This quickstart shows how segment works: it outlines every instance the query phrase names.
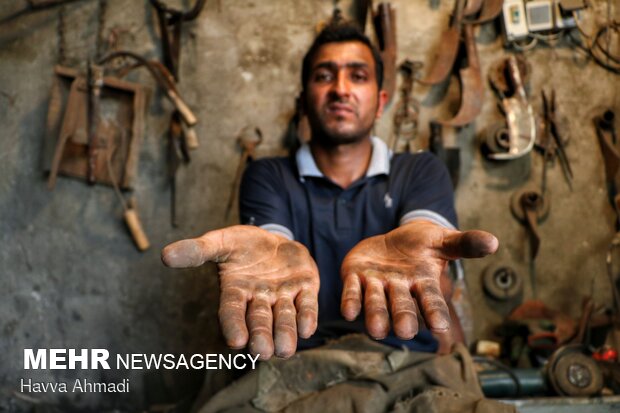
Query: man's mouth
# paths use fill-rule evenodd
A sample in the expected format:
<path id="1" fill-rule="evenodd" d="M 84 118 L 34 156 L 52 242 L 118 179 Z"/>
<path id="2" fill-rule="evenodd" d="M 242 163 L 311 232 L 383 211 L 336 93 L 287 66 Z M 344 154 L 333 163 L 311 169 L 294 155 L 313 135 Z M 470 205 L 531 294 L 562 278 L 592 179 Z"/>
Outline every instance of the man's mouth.
<path id="1" fill-rule="evenodd" d="M 350 105 L 342 103 L 331 103 L 327 105 L 327 112 L 330 114 L 338 116 L 348 116 L 354 114 L 355 112 L 353 108 Z"/>

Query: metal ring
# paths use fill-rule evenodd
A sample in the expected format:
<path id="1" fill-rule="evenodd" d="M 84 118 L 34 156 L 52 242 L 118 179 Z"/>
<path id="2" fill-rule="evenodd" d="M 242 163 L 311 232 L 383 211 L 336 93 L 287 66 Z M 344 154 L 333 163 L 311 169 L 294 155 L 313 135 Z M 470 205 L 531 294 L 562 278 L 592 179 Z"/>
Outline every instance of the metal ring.
<path id="1" fill-rule="evenodd" d="M 484 290 L 491 298 L 501 301 L 507 301 L 519 296 L 523 290 L 523 279 L 515 270 L 508 266 L 491 266 L 486 269 L 483 274 L 482 281 Z"/>

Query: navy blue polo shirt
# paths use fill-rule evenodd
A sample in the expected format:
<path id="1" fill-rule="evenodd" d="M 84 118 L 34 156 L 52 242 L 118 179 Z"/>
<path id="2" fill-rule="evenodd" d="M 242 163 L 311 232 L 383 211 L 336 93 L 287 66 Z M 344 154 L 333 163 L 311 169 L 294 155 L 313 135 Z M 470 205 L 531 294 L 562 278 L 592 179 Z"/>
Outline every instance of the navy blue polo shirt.
<path id="1" fill-rule="evenodd" d="M 361 240 L 380 234 L 384 234 L 413 219 L 425 219 L 453 229 L 457 226 L 452 185 L 447 168 L 430 152 L 393 154 L 381 139 L 373 137 L 371 158 L 366 175 L 344 189 L 323 175 L 316 165 L 308 145 L 303 145 L 294 156 L 262 159 L 250 163 L 244 173 L 240 190 L 240 217 L 243 224 L 255 225 L 304 244 L 315 260 L 320 273 L 319 320 L 317 332 L 308 340 L 299 339 L 298 349 L 314 347 L 323 344 L 326 340 L 348 333 L 365 332 L 363 315 L 353 322 L 345 321 L 340 312 L 342 285 L 340 269 L 343 258 Z M 399 340 L 392 331 L 382 342 L 399 347 L 404 346 L 416 351 L 435 351 L 438 343 L 427 330 L 421 332 L 412 340 Z"/>

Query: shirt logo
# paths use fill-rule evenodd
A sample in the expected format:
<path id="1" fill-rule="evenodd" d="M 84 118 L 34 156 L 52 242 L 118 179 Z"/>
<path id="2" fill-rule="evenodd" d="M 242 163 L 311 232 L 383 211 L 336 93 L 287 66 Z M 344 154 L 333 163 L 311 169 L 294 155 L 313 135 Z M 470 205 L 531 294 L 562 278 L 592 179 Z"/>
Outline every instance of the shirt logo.
<path id="1" fill-rule="evenodd" d="M 384 197 L 384 203 L 386 208 L 388 209 L 392 207 L 393 203 L 393 201 L 389 193 L 386 193 Z"/>

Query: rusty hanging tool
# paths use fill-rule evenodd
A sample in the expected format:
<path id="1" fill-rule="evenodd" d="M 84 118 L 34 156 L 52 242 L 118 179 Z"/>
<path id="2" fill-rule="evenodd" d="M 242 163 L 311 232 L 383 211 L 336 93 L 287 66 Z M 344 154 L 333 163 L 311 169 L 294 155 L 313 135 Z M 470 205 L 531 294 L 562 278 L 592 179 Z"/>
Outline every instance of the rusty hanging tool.
<path id="1" fill-rule="evenodd" d="M 395 11 L 390 3 L 381 3 L 377 6 L 377 10 L 373 12 L 373 26 L 379 44 L 379 48 L 384 67 L 383 85 L 382 89 L 388 94 L 388 103 L 392 100 L 396 84 L 396 63 L 397 55 L 396 32 L 396 22 Z"/>
<path id="2" fill-rule="evenodd" d="M 464 17 L 472 17 L 476 15 L 480 10 L 481 9 L 483 4 L 483 0 L 467 0 L 466 5 L 463 12 Z"/>
<path id="3" fill-rule="evenodd" d="M 149 244 L 135 207 L 125 201 L 120 189 L 130 189 L 135 172 L 144 123 L 145 98 L 143 88 L 139 85 L 123 81 L 109 75 L 103 76 L 103 67 L 91 65 L 90 73 L 84 76 L 76 70 L 56 65 L 54 83 L 47 117 L 45 145 L 46 149 L 45 164 L 49 166 L 49 188 L 53 189 L 58 173 L 81 178 L 91 182 L 112 185 L 123 206 L 125 220 L 131 235 L 139 250 L 143 251 L 148 248 Z M 99 89 L 94 104 L 90 103 L 93 98 L 93 85 Z M 106 106 L 105 117 L 101 117 L 98 108 Z M 63 95 L 68 95 L 63 108 Z M 116 113 L 116 117 L 109 117 L 111 113 Z M 68 93 L 62 91 L 68 88 Z M 111 111 L 115 106 L 116 112 Z"/>
<path id="4" fill-rule="evenodd" d="M 136 247 L 141 251 L 145 251 L 150 247 L 150 243 L 144 229 L 137 211 L 136 199 L 132 198 L 128 201 L 126 201 L 119 187 L 117 179 L 110 159 L 114 156 L 115 147 L 109 151 L 106 160 L 107 169 L 116 195 L 123 209 L 123 216 Z"/>
<path id="5" fill-rule="evenodd" d="M 155 8 L 157 14 L 161 38 L 164 65 L 172 76 L 172 84 L 178 82 L 179 78 L 179 69 L 181 42 L 181 35 L 183 22 L 194 20 L 199 16 L 206 3 L 206 0 L 197 0 L 193 7 L 188 11 L 179 10 L 169 7 L 159 0 L 150 0 L 151 5 Z M 185 131 L 184 137 L 187 141 L 187 146 L 191 149 L 198 147 L 198 140 L 195 132 L 191 127 L 197 122 L 186 122 L 188 127 Z M 183 110 L 183 109 L 177 106 L 177 110 Z M 171 88 L 173 89 L 176 94 L 176 88 Z M 186 119 L 184 112 L 183 115 L 184 119 Z"/>
<path id="6" fill-rule="evenodd" d="M 333 3 L 332 18 L 331 16 L 330 24 L 337 24 L 341 23 L 344 19 L 342 12 L 342 11 L 339 6 L 340 0 L 334 0 Z M 363 28 L 362 24 L 359 26 Z"/>
<path id="7" fill-rule="evenodd" d="M 56 143 L 53 156 L 51 162 L 50 171 L 48 179 L 48 187 L 51 191 L 55 186 L 57 177 L 61 167 L 61 163 L 66 144 L 74 135 L 77 128 L 79 109 L 83 106 L 81 101 L 82 97 L 79 91 L 80 82 L 84 79 L 76 78 L 72 81 L 66 105 L 65 114 L 62 120 L 58 137 Z"/>
<path id="8" fill-rule="evenodd" d="M 470 19 L 466 19 L 466 22 L 472 24 L 480 24 L 488 22 L 494 20 L 501 13 L 503 6 L 504 0 L 485 0 L 481 7 L 479 16 L 476 18 L 474 18 L 474 14 L 465 14 Z"/>
<path id="9" fill-rule="evenodd" d="M 182 98 L 176 88 L 175 84 L 171 81 L 172 76 L 166 68 L 157 62 L 149 61 L 141 56 L 129 51 L 115 51 L 104 57 L 97 63 L 101 65 L 106 64 L 115 59 L 120 58 L 129 58 L 134 60 L 138 63 L 131 69 L 143 66 L 147 69 L 159 86 L 164 91 L 166 96 L 172 103 L 180 114 L 184 122 L 189 126 L 193 126 L 197 123 L 197 119 L 193 112 Z"/>
<path id="10" fill-rule="evenodd" d="M 231 190 L 226 209 L 225 218 L 227 221 L 229 217 L 236 200 L 239 190 L 242 174 L 247 162 L 255 157 L 255 149 L 263 141 L 262 131 L 258 128 L 254 128 L 254 136 L 249 134 L 249 128 L 247 127 L 242 130 L 237 139 L 237 143 L 241 149 L 241 155 L 234 179 L 231 188 Z"/>
<path id="11" fill-rule="evenodd" d="M 538 229 L 538 223 L 542 222 L 548 214 L 550 207 L 549 196 L 544 197 L 536 190 L 530 190 L 526 189 L 513 194 L 511 201 L 511 211 L 516 218 L 525 225 L 530 235 L 530 257 L 532 261 L 536 258 L 540 244 L 540 237 Z"/>
<path id="12" fill-rule="evenodd" d="M 97 150 L 98 142 L 97 131 L 99 122 L 100 110 L 101 91 L 103 86 L 104 71 L 102 66 L 95 65 L 89 62 L 87 70 L 88 100 L 88 168 L 87 181 L 91 184 L 96 183 L 97 155 Z"/>
<path id="13" fill-rule="evenodd" d="M 436 122 L 430 121 L 430 129 L 429 150 L 433 153 L 445 164 L 449 172 L 453 187 L 456 188 L 458 184 L 460 175 L 460 148 L 455 143 L 456 139 L 453 139 L 452 145 L 447 145 L 444 141 L 444 135 L 442 125 Z M 455 133 L 454 128 L 451 132 Z"/>
<path id="14" fill-rule="evenodd" d="M 524 78 L 521 66 L 515 56 L 511 56 L 499 65 L 501 71 L 506 77 L 506 87 L 498 83 L 495 76 L 490 75 L 490 81 L 494 89 L 500 98 L 501 108 L 506 118 L 508 129 L 508 150 L 504 152 L 489 153 L 488 158 L 496 160 L 507 160 L 516 159 L 525 155 L 531 151 L 534 145 L 536 138 L 536 123 L 532 107 L 528 99 L 526 91 Z"/>
<path id="15" fill-rule="evenodd" d="M 365 29 L 367 18 L 369 8 L 372 8 L 371 4 L 373 0 L 356 0 L 354 3 L 354 9 L 355 17 L 354 17 L 362 31 L 366 30 Z"/>
<path id="16" fill-rule="evenodd" d="M 189 150 L 192 146 L 191 132 L 194 130 L 191 128 L 197 121 L 195 116 L 177 92 L 175 84 L 172 75 L 164 65 L 156 61 L 148 61 L 140 56 L 130 52 L 120 51 L 109 55 L 101 61 L 107 62 L 115 58 L 122 57 L 129 57 L 138 62 L 122 72 L 126 75 L 128 71 L 143 66 L 147 68 L 149 72 L 154 78 L 159 86 L 163 88 L 167 96 L 175 106 L 177 110 L 173 111 L 168 132 L 167 159 L 168 178 L 171 190 L 170 205 L 170 219 L 172 227 L 177 227 L 176 208 L 176 194 L 177 190 L 176 181 L 176 173 L 182 160 L 186 164 L 190 161 Z"/>
<path id="17" fill-rule="evenodd" d="M 171 192 L 170 204 L 171 220 L 171 224 L 173 227 L 177 227 L 176 211 L 176 193 L 177 189 L 176 180 L 176 174 L 181 163 L 181 162 L 188 163 L 190 159 L 189 156 L 188 149 L 185 144 L 186 142 L 183 138 L 183 130 L 179 112 L 175 111 L 172 115 L 171 123 L 169 128 L 168 139 L 167 160 L 168 172 L 168 176 Z"/>
<path id="18" fill-rule="evenodd" d="M 206 0 L 197 0 L 188 12 L 168 7 L 162 0 L 149 0 L 157 15 L 160 32 L 164 66 L 168 69 L 173 79 L 169 83 L 175 84 L 179 79 L 179 69 L 181 42 L 182 26 L 184 22 L 196 19 L 206 4 Z M 171 188 L 171 224 L 176 227 L 176 177 L 169 174 L 176 174 L 179 164 L 179 160 L 183 159 L 186 163 L 190 160 L 187 149 L 196 149 L 199 145 L 197 135 L 192 127 L 196 122 L 186 122 L 187 128 L 183 129 L 176 110 L 171 116 L 169 127 L 168 162 L 168 170 Z M 181 117 L 185 118 L 185 114 L 181 113 Z M 171 86 L 169 90 L 176 90 Z"/>
<path id="19" fill-rule="evenodd" d="M 48 110 L 44 151 L 44 169 L 49 172 L 48 185 L 50 189 L 54 188 L 58 174 L 82 178 L 88 181 L 89 175 L 93 170 L 89 165 L 94 165 L 95 179 L 97 183 L 112 185 L 111 180 L 105 166 L 109 151 L 120 145 L 112 159 L 113 166 L 121 188 L 131 189 L 136 170 L 138 154 L 144 127 L 145 93 L 141 85 L 131 83 L 109 75 L 103 77 L 102 90 L 100 98 L 107 109 L 117 108 L 116 115 L 111 117 L 107 116 L 104 122 L 98 119 L 96 129 L 97 142 L 92 163 L 89 141 L 89 119 L 88 108 L 89 94 L 87 77 L 80 74 L 77 70 L 56 65 L 54 82 Z M 126 137 L 123 145 L 119 143 L 122 136 Z"/>
<path id="20" fill-rule="evenodd" d="M 460 107 L 456 115 L 451 119 L 439 122 L 444 125 L 449 126 L 463 126 L 472 122 L 479 114 L 481 110 L 484 96 L 484 91 L 478 54 L 472 25 L 466 24 L 463 27 L 467 66 L 459 70 L 459 78 L 461 86 L 461 100 Z"/>
<path id="21" fill-rule="evenodd" d="M 417 137 L 418 121 L 420 109 L 420 103 L 412 96 L 414 82 L 416 75 L 422 66 L 422 62 L 414 62 L 407 59 L 399 67 L 399 71 L 402 76 L 402 80 L 400 90 L 400 98 L 394 110 L 393 123 L 393 130 L 389 146 L 393 151 L 397 151 L 399 142 L 402 137 L 406 138 L 409 147 L 411 142 Z"/>
<path id="22" fill-rule="evenodd" d="M 531 258 L 533 261 L 536 257 L 539 249 L 540 241 L 540 237 L 538 233 L 537 223 L 538 221 L 538 212 L 542 207 L 542 196 L 534 192 L 530 192 L 523 194 L 520 198 L 520 202 L 521 208 L 525 214 L 527 226 L 531 236 Z"/>
<path id="23" fill-rule="evenodd" d="M 606 257 L 606 262 L 607 272 L 613 296 L 614 310 L 616 317 L 620 317 L 620 294 L 618 290 L 618 284 L 616 280 L 616 273 L 614 270 L 613 261 L 614 251 L 620 249 L 620 232 L 616 233 L 609 246 Z"/>
<path id="24" fill-rule="evenodd" d="M 544 136 L 540 137 L 544 149 L 543 154 L 543 169 L 542 190 L 543 196 L 546 190 L 546 181 L 547 163 L 557 157 L 561 165 L 565 178 L 570 189 L 572 190 L 572 185 L 573 173 L 565 149 L 565 144 L 566 140 L 561 135 L 559 131 L 556 110 L 555 90 L 552 89 L 548 97 L 544 90 L 541 91 L 543 107 Z"/>
<path id="25" fill-rule="evenodd" d="M 616 348 L 620 348 L 620 295 L 619 288 L 620 284 L 616 277 L 618 273 L 614 268 L 614 256 L 618 256 L 617 250 L 618 252 L 620 249 L 620 232 L 616 232 L 608 248 L 606 258 L 606 263 L 608 279 L 612 293 L 613 299 L 613 313 L 606 324 L 611 327 L 611 338 Z"/>
<path id="26" fill-rule="evenodd" d="M 620 151 L 618 148 L 618 139 L 614 123 L 615 119 L 615 113 L 611 110 L 606 110 L 603 115 L 595 117 L 594 122 L 605 165 L 605 172 L 608 191 L 609 199 L 618 217 L 616 224 L 618 230 L 620 228 L 620 175 L 618 172 L 620 169 Z"/>
<path id="27" fill-rule="evenodd" d="M 434 57 L 433 63 L 427 75 L 419 81 L 424 84 L 430 85 L 439 84 L 447 78 L 453 68 L 459 48 L 460 40 L 461 27 L 463 16 L 463 12 L 466 0 L 456 0 L 455 7 L 451 20 L 449 28 L 442 33 L 437 51 Z"/>
<path id="28" fill-rule="evenodd" d="M 164 64 L 173 75 L 176 81 L 178 79 L 178 72 L 180 53 L 180 42 L 182 23 L 196 19 L 200 14 L 206 3 L 206 0 L 197 0 L 192 8 L 188 11 L 179 10 L 169 7 L 163 2 L 159 0 L 150 0 L 151 5 L 155 8 L 157 14 L 162 44 Z"/>

